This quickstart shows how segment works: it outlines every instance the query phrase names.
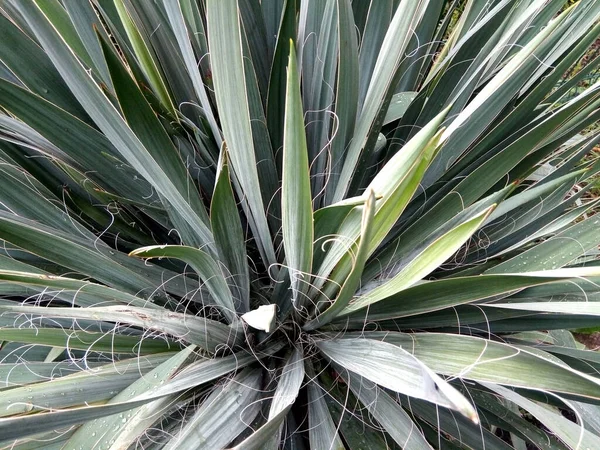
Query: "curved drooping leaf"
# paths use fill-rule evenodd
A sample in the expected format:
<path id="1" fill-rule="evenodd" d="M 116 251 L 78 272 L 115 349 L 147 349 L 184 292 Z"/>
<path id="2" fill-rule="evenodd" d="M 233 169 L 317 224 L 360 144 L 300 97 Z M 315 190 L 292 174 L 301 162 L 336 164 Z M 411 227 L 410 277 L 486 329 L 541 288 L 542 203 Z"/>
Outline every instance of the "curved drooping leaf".
<path id="1" fill-rule="evenodd" d="M 425 364 L 408 352 L 399 347 L 383 342 L 369 339 L 345 338 L 346 339 L 324 340 L 316 343 L 319 349 L 330 359 L 346 369 L 396 392 L 404 393 L 413 397 L 425 399 L 436 404 L 454 409 L 477 423 L 478 419 L 476 411 L 468 400 L 446 382 L 429 369 Z M 362 355 L 359 359 L 356 355 Z"/>
<path id="2" fill-rule="evenodd" d="M 371 339 L 377 339 L 398 346 L 416 357 L 434 371 L 448 376 L 459 377 L 482 382 L 489 382 L 518 387 L 527 387 L 567 394 L 580 395 L 590 399 L 600 399 L 600 380 L 571 368 L 558 359 L 544 352 L 539 351 L 534 348 L 529 349 L 518 346 L 492 341 L 477 337 L 439 333 L 394 333 L 370 332 L 363 335 Z M 356 333 L 349 333 L 346 337 L 352 340 L 356 339 Z M 450 352 L 454 357 L 450 359 L 444 359 L 443 355 Z M 545 373 L 545 377 L 540 377 L 538 373 Z"/>
<path id="3" fill-rule="evenodd" d="M 208 253 L 196 248 L 185 246 L 150 246 L 137 249 L 130 253 L 130 256 L 136 256 L 142 258 L 177 258 L 182 260 L 191 266 L 194 271 L 196 271 L 200 279 L 207 287 L 211 295 L 212 304 L 213 303 L 221 307 L 222 312 L 228 319 L 230 323 L 235 321 L 235 307 L 233 298 L 224 278 L 223 273 L 216 262 Z"/>
<path id="4" fill-rule="evenodd" d="M 51 275 L 7 270 L 0 270 L 0 280 L 18 283 L 29 286 L 48 287 L 55 288 L 62 291 L 73 291 L 73 303 L 82 306 L 91 306 L 80 304 L 79 299 L 83 297 L 94 298 L 93 306 L 105 305 L 115 303 L 131 306 L 142 307 L 153 309 L 160 308 L 151 302 L 119 290 L 95 283 Z"/>
<path id="5" fill-rule="evenodd" d="M 220 348 L 231 348 L 242 339 L 240 328 L 228 326 L 216 321 L 169 311 L 126 306 L 115 306 L 84 308 L 70 308 L 23 306 L 10 306 L 0 305 L 0 311 L 30 314 L 46 317 L 60 317 L 78 319 L 76 318 L 105 321 L 121 322 L 151 330 L 169 334 L 212 352 Z"/>

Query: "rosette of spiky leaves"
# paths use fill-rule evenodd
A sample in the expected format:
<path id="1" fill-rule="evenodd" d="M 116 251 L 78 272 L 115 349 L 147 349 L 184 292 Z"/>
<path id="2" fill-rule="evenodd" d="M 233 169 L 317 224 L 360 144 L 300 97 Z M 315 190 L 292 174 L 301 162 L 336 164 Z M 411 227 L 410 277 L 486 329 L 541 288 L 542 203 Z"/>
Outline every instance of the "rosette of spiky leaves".
<path id="1" fill-rule="evenodd" d="M 558 82 L 600 34 L 600 1 L 586 0 L 566 9 L 563 0 L 398 0 L 163 0 L 1 0 L 0 5 L 0 341 L 0 442 L 12 448 L 296 448 L 300 449 L 457 448 L 600 448 L 598 354 L 584 350 L 567 330 L 597 327 L 599 291 L 597 203 L 584 194 L 599 165 L 585 156 L 599 141 L 597 133 L 580 134 L 600 116 L 600 86 L 595 85 L 567 101 L 570 84 Z M 265 305 L 276 305 L 273 322 Z"/>

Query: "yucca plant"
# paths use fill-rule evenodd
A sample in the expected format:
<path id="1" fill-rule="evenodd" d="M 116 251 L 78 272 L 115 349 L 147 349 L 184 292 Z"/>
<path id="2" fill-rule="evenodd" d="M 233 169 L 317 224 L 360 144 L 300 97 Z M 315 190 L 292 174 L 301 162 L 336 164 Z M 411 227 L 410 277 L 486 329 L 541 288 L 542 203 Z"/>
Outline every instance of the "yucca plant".
<path id="1" fill-rule="evenodd" d="M 599 203 L 585 194 L 600 165 L 585 155 L 600 141 L 599 133 L 581 133 L 600 118 L 600 85 L 593 85 L 571 100 L 563 100 L 576 80 L 555 86 L 600 34 L 600 0 L 584 0 L 569 7 L 564 0 L 87 0 L 1 0 L 0 5 L 0 341 L 0 441 L 9 448 L 78 449 L 384 449 L 600 449 L 600 356 L 576 343 L 570 330 L 597 327 L 600 312 L 599 219 L 592 213 Z"/>

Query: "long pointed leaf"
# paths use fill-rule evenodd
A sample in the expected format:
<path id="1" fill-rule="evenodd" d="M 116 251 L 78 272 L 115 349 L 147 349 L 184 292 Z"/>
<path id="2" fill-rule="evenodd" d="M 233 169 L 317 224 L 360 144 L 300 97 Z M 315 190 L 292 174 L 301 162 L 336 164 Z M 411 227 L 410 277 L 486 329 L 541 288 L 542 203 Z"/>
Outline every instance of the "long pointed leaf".
<path id="1" fill-rule="evenodd" d="M 258 450 L 264 448 L 263 445 L 272 440 L 273 436 L 278 434 L 278 430 L 286 415 L 297 398 L 301 385 L 304 379 L 304 363 L 302 359 L 302 353 L 296 348 L 286 362 L 284 367 L 270 408 L 267 422 L 242 442 L 235 446 L 232 450 Z"/>
<path id="2" fill-rule="evenodd" d="M 227 152 L 223 152 L 221 169 L 218 174 L 211 204 L 210 215 L 211 225 L 220 258 L 232 275 L 234 287 L 234 296 L 239 300 L 236 304 L 238 312 L 244 313 L 250 310 L 249 299 L 249 272 L 243 231 L 229 176 L 229 165 L 227 159 Z"/>
<path id="3" fill-rule="evenodd" d="M 312 320 L 304 325 L 303 330 L 312 330 L 329 322 L 338 315 L 348 305 L 360 283 L 360 278 L 362 274 L 367 257 L 371 240 L 372 223 L 375 211 L 375 196 L 372 190 L 370 190 L 365 204 L 363 210 L 363 214 L 361 224 L 361 231 L 360 242 L 352 263 L 352 268 L 347 278 L 342 286 L 338 295 L 334 302 L 325 310 Z"/>
<path id="4" fill-rule="evenodd" d="M 194 450 L 223 448 L 245 429 L 260 409 L 259 399 L 262 381 L 262 374 L 260 369 L 248 369 L 243 371 L 224 386 L 216 388 L 204 402 L 198 411 L 178 434 L 172 438 L 165 448 L 171 450 L 177 449 Z"/>
<path id="5" fill-rule="evenodd" d="M 117 435 L 113 447 L 123 446 L 129 444 L 151 425 L 155 419 L 152 415 L 152 411 L 147 410 L 153 407 L 165 408 L 172 399 L 164 398 L 157 401 L 130 411 L 126 414 L 110 416 L 101 420 L 97 419 L 86 423 L 80 427 L 76 431 L 70 438 L 66 446 L 75 448 L 86 445 L 90 447 L 101 445 L 102 440 L 112 440 Z M 129 399 L 137 394 L 154 388 L 168 381 L 192 355 L 195 347 L 190 346 L 175 355 L 151 371 L 145 376 L 134 382 L 111 399 L 108 403 L 115 403 Z"/>
<path id="6" fill-rule="evenodd" d="M 233 169 L 247 201 L 252 219 L 256 225 L 257 239 L 264 253 L 267 266 L 276 263 L 275 253 L 265 214 L 265 209 L 260 195 L 255 195 L 261 190 L 256 167 L 256 161 L 251 129 L 248 101 L 245 86 L 243 55 L 241 46 L 240 27 L 236 0 L 208 0 L 207 11 L 209 43 L 211 54 L 220 56 L 211 60 L 217 105 L 220 112 L 220 117 Z"/>
<path id="7" fill-rule="evenodd" d="M 391 279 L 369 292 L 358 297 L 345 309 L 344 314 L 360 309 L 395 294 L 419 281 L 451 256 L 467 241 L 486 219 L 493 209 L 495 205 L 437 238 L 431 243 L 427 242 L 427 247 L 410 261 L 402 270 Z"/>
<path id="8" fill-rule="evenodd" d="M 298 309 L 307 301 L 302 296 L 308 289 L 309 279 L 312 267 L 314 230 L 308 157 L 303 113 L 300 92 L 300 84 L 294 45 L 290 40 L 290 51 L 288 65 L 285 117 L 285 126 L 283 146 L 282 203 L 282 232 L 286 258 L 286 264 L 290 273 L 293 293 L 292 300 Z"/>

